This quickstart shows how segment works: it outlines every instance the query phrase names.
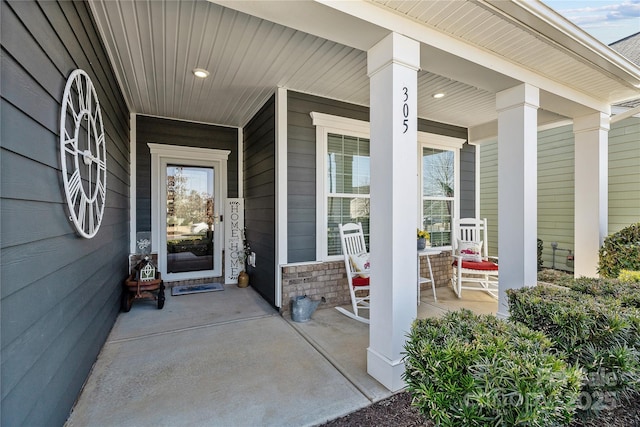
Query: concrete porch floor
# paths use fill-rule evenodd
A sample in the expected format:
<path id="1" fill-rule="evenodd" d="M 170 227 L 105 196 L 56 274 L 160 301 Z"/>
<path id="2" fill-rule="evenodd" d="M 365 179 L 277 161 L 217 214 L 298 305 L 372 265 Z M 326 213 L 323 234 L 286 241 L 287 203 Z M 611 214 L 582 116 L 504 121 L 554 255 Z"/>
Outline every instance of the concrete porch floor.
<path id="1" fill-rule="evenodd" d="M 66 425 L 73 426 L 312 426 L 346 414 L 392 395 L 389 391 L 366 373 L 366 349 L 368 345 L 368 325 L 352 320 L 331 308 L 317 310 L 308 323 L 294 323 L 289 316 L 282 317 L 252 289 L 226 285 L 224 291 L 168 297 L 164 310 L 158 310 L 152 302 L 136 302 L 130 312 L 120 314 Z M 440 316 L 447 311 L 466 307 L 478 313 L 496 313 L 498 303 L 484 292 L 467 292 L 460 301 L 449 287 L 437 289 L 438 303 L 434 302 L 431 290 L 423 290 L 417 317 Z"/>

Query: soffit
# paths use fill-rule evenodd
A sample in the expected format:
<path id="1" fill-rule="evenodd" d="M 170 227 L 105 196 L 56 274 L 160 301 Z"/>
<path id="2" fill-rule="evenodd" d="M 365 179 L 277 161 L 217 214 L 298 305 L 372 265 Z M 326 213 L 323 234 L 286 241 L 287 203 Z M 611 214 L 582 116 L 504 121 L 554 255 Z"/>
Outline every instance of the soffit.
<path id="1" fill-rule="evenodd" d="M 127 2 L 104 0 L 92 0 L 90 4 L 109 53 L 129 107 L 135 113 L 232 126 L 244 126 L 279 86 L 293 90 L 365 106 L 369 105 L 369 84 L 366 52 L 358 49 L 206 1 L 143 1 Z M 418 78 L 420 93 L 428 94 L 445 90 L 447 98 L 435 101 L 430 95 L 420 96 L 418 116 L 441 122 L 467 127 L 495 119 L 494 93 L 422 70 Z M 305 7 L 315 4 L 306 2 L 287 2 L 294 19 L 297 7 L 302 14 Z M 195 78 L 191 70 L 197 67 L 208 69 L 210 76 L 203 80 Z M 367 36 L 360 36 L 365 45 L 386 32 L 369 31 Z M 316 4 L 322 10 L 340 16 L 338 12 Z"/>
<path id="2" fill-rule="evenodd" d="M 577 28 L 539 2 L 471 1 L 426 1 L 368 0 L 372 3 L 483 50 L 574 90 L 609 103 L 617 102 L 622 98 L 636 97 L 639 89 L 633 85 L 640 83 L 640 72 L 638 68 Z M 543 13 L 536 15 L 538 9 Z"/>
<path id="3" fill-rule="evenodd" d="M 226 1 L 165 1 L 143 0 L 131 1 L 90 0 L 90 5 L 130 109 L 137 113 L 232 126 L 244 126 L 274 92 L 276 86 L 365 106 L 369 105 L 369 80 L 366 74 L 366 50 L 389 33 L 384 16 L 378 24 L 352 13 L 348 14 L 320 1 L 274 1 L 252 2 Z M 492 56 L 516 60 L 520 65 L 578 91 L 590 86 L 600 96 L 624 85 L 614 79 L 603 79 L 602 72 L 562 53 L 562 49 L 553 50 L 546 41 L 540 41 L 529 31 L 505 19 L 497 12 L 467 1 L 409 2 L 334 2 L 341 6 L 357 8 L 368 5 L 384 14 L 402 17 L 476 46 Z M 490 65 L 477 63 L 438 47 L 422 42 L 421 47 L 421 63 L 425 65 L 418 75 L 418 117 L 465 127 L 471 127 L 496 120 L 495 92 L 520 83 L 515 73 L 498 72 Z M 564 109 L 548 109 L 571 117 L 579 110 L 574 102 L 566 104 Z M 191 72 L 196 67 L 206 68 L 212 74 L 205 80 L 196 79 Z M 430 95 L 440 91 L 448 93 L 444 99 L 434 100 Z"/>
<path id="4" fill-rule="evenodd" d="M 204 1 L 142 1 L 128 2 L 100 0 L 90 2 L 95 18 L 111 57 L 131 112 L 232 126 L 243 126 L 274 92 L 275 87 L 282 86 L 330 97 L 340 96 L 357 104 L 366 104 L 368 100 L 368 81 L 366 77 L 366 56 L 359 50 L 335 43 Z M 208 69 L 210 76 L 203 80 L 195 78 L 191 70 L 197 67 Z"/>

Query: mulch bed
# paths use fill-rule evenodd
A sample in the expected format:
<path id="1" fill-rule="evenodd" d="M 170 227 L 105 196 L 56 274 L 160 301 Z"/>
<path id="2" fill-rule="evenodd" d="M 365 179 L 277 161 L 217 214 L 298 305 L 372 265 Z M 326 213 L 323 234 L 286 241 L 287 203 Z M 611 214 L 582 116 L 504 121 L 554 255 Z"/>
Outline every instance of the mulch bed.
<path id="1" fill-rule="evenodd" d="M 321 425 L 329 427 L 367 427 L 371 426 L 400 427 L 429 426 L 435 425 L 430 422 L 426 423 L 425 420 L 419 412 L 417 408 L 411 406 L 411 398 L 409 392 L 400 392 L 366 407 L 344 416 L 330 421 Z"/>
<path id="2" fill-rule="evenodd" d="M 409 392 L 401 392 L 345 416 L 330 421 L 321 425 L 328 427 L 364 427 L 374 426 L 397 427 L 433 427 L 435 424 L 429 420 L 425 420 L 416 408 L 411 406 L 411 398 Z M 585 422 L 576 419 L 569 427 L 640 427 L 640 397 L 636 397 L 633 401 L 619 407 L 596 420 Z"/>

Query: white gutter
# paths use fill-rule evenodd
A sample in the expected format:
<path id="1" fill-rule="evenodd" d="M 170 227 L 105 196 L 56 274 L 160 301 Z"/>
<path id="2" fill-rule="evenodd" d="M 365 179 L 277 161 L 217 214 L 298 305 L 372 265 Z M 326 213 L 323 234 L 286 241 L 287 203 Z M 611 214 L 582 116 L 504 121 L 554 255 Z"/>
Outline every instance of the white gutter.
<path id="1" fill-rule="evenodd" d="M 339 0 L 313 0 L 316 2 L 370 23 L 375 26 L 385 28 L 391 31 L 397 32 L 424 44 L 479 65 L 485 68 L 522 82 L 526 82 L 550 93 L 561 93 L 563 97 L 571 101 L 597 111 L 608 111 L 610 104 L 625 101 L 623 100 L 605 100 L 593 97 L 588 93 L 576 90 L 534 71 L 530 70 L 499 55 L 472 44 L 465 40 L 454 37 L 418 22 L 408 17 L 392 12 L 383 6 L 368 1 L 358 0 L 345 1 Z M 494 8 L 491 4 L 479 2 L 480 6 Z M 424 70 L 429 70 L 428 64 L 422 64 Z M 638 78 L 635 82 L 640 83 L 640 70 L 638 70 Z M 505 14 L 500 9 L 496 9 L 496 13 Z M 633 87 L 630 83 L 626 82 L 624 86 Z M 465 84 L 470 83 L 457 79 Z M 510 2 L 502 1 L 501 4 Z M 516 8 L 522 13 L 522 9 Z"/>
<path id="2" fill-rule="evenodd" d="M 596 65 L 606 72 L 609 76 L 614 77 L 620 82 L 630 85 L 636 88 L 640 88 L 640 67 L 608 46 L 601 42 L 542 2 L 529 0 L 498 1 L 494 0 L 484 0 L 479 3 L 490 6 L 494 11 L 501 10 L 504 18 L 516 21 L 521 25 L 528 27 L 545 37 L 547 42 L 563 47 L 566 53 L 579 58 L 583 58 Z"/>
<path id="3" fill-rule="evenodd" d="M 633 108 L 624 112 L 611 117 L 610 119 L 610 123 L 612 124 L 625 119 L 633 116 L 637 114 L 640 114 L 640 106 L 637 106 Z"/>

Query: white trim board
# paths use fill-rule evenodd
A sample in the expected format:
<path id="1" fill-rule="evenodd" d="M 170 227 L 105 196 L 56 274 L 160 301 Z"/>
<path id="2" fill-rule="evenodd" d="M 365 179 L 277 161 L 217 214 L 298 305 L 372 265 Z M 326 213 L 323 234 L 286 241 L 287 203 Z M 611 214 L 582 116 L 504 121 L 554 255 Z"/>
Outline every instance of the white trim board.
<path id="1" fill-rule="evenodd" d="M 276 92 L 275 107 L 276 161 L 276 187 L 275 191 L 276 203 L 276 222 L 275 226 L 276 240 L 276 274 L 275 281 L 276 285 L 275 300 L 275 306 L 282 307 L 282 266 L 287 264 L 288 260 L 288 129 L 288 93 L 286 88 L 278 88 Z"/>
<path id="2" fill-rule="evenodd" d="M 316 261 L 321 262 L 341 260 L 342 256 L 328 256 L 326 239 L 327 233 L 326 215 L 328 210 L 325 172 L 327 167 L 327 134 L 332 133 L 370 139 L 370 122 L 316 112 L 311 112 L 312 123 L 316 128 Z M 460 151 L 467 139 L 418 131 L 416 152 L 417 160 L 420 164 L 422 155 L 421 151 L 423 146 L 451 151 L 455 153 L 455 164 L 456 188 L 454 204 L 458 217 L 460 201 L 459 191 L 460 187 Z M 419 192 L 416 196 L 421 201 L 422 184 L 418 185 Z M 419 170 L 419 179 L 421 184 L 421 165 Z"/>
<path id="3" fill-rule="evenodd" d="M 227 160 L 231 151 L 227 150 L 210 149 L 179 146 L 165 144 L 147 143 L 151 153 L 151 215 L 152 251 L 158 253 L 158 267 L 165 280 L 179 280 L 222 275 L 222 262 L 221 249 L 214 252 L 214 271 L 209 271 L 182 273 L 166 273 L 166 261 L 162 255 L 161 248 L 166 247 L 166 234 L 161 232 L 160 222 L 161 224 L 160 212 L 166 210 L 166 200 L 159 195 L 166 190 L 166 184 L 163 180 L 163 168 L 169 163 L 184 162 L 194 166 L 213 166 L 216 171 L 214 181 L 215 200 L 214 209 L 214 217 L 224 212 L 219 209 L 225 206 L 227 198 Z M 214 223 L 221 229 L 214 234 L 214 247 L 221 248 L 224 240 L 224 227 L 220 227 L 218 222 Z"/>
<path id="4" fill-rule="evenodd" d="M 129 135 L 130 159 L 130 189 L 129 203 L 130 233 L 130 253 L 134 255 L 137 251 L 136 243 L 137 239 L 137 178 L 137 115 L 134 113 L 130 113 L 130 131 Z"/>

